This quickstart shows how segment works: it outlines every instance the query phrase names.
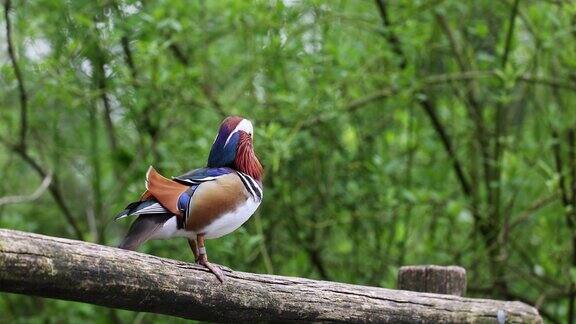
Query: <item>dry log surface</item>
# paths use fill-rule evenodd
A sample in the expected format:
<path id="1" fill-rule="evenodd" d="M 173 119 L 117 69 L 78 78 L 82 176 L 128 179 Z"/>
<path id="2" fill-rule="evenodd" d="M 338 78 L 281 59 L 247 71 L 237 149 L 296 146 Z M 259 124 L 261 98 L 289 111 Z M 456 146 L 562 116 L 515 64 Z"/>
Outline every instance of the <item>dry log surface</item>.
<path id="1" fill-rule="evenodd" d="M 536 309 L 520 302 L 465 298 L 456 296 L 413 292 L 280 276 L 256 274 L 234 271 L 226 272 L 228 280 L 222 285 L 202 267 L 193 264 L 84 242 L 17 231 L 0 229 L 0 291 L 83 302 L 116 308 L 164 314 L 187 318 L 223 322 L 296 321 L 407 323 L 417 322 L 440 323 L 463 323 L 467 322 L 496 323 L 505 316 L 506 323 L 541 323 L 541 319 Z"/>

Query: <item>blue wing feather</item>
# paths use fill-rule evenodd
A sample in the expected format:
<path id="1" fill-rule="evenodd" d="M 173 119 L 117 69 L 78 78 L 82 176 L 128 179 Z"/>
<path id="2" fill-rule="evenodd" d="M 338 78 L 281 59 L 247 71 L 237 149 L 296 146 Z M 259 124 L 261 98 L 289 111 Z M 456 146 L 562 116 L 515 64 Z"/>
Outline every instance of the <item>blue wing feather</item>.
<path id="1" fill-rule="evenodd" d="M 222 167 L 218 168 L 202 168 L 193 170 L 186 173 L 182 175 L 171 178 L 175 181 L 186 185 L 197 184 L 208 181 L 212 181 L 221 176 L 231 173 L 236 172 L 232 169 L 227 167 Z"/>

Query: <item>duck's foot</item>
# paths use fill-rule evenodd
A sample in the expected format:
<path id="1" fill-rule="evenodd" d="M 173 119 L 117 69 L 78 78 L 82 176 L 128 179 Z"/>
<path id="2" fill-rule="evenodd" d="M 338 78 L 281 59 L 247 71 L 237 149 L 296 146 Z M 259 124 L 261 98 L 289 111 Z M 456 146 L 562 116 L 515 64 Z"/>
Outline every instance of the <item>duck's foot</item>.
<path id="1" fill-rule="evenodd" d="M 209 262 L 204 258 L 199 258 L 199 260 L 197 260 L 197 263 L 204 266 L 211 272 L 215 275 L 218 280 L 222 283 L 225 281 L 225 276 L 221 269 L 216 265 Z"/>

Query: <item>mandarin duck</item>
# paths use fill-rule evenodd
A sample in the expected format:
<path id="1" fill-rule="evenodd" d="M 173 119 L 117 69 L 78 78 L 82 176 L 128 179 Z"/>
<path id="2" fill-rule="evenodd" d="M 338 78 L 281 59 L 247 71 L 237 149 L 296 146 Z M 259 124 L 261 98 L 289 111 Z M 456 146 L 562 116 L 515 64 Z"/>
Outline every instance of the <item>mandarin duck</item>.
<path id="1" fill-rule="evenodd" d="M 220 268 L 208 262 L 205 239 L 219 238 L 234 231 L 250 218 L 262 201 L 263 195 L 262 181 L 263 169 L 253 149 L 253 126 L 249 120 L 239 117 L 228 117 L 221 124 L 217 135 L 211 149 L 206 167 L 190 171 L 182 175 L 168 179 L 162 176 L 151 165 L 146 175 L 146 190 L 138 201 L 131 203 L 114 218 L 119 219 L 133 215 L 137 216 L 119 247 L 124 249 L 135 250 L 146 241 L 156 239 L 167 239 L 175 237 L 186 237 L 197 263 L 206 267 L 223 283 L 224 276 Z"/>

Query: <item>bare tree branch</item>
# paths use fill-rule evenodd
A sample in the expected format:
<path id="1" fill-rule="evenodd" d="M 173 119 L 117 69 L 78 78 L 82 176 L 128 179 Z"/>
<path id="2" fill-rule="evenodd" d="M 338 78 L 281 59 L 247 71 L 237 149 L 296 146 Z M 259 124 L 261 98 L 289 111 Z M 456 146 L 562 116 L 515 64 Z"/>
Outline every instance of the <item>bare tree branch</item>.
<path id="1" fill-rule="evenodd" d="M 38 187 L 32 194 L 28 195 L 20 195 L 12 196 L 0 197 L 0 206 L 8 204 L 15 204 L 35 201 L 43 195 L 50 185 L 52 181 L 52 175 L 53 174 L 49 173 Z"/>
<path id="2" fill-rule="evenodd" d="M 4 7 L 6 23 L 6 38 L 8 42 L 8 52 L 18 84 L 20 103 L 20 113 L 21 117 L 20 124 L 20 139 L 18 144 L 14 145 L 2 140 L 4 144 L 17 154 L 27 163 L 43 178 L 47 177 L 48 173 L 28 152 L 26 137 L 28 126 L 27 118 L 28 104 L 28 97 L 21 72 L 19 66 L 18 61 L 15 54 L 12 36 L 11 22 L 9 12 L 12 9 L 10 0 L 4 1 Z M 53 181 L 49 184 L 48 188 L 54 199 L 78 238 L 82 240 L 83 236 L 81 230 L 65 202 L 58 185 L 57 177 L 54 176 Z"/>
<path id="3" fill-rule="evenodd" d="M 188 57 L 180 47 L 179 45 L 173 42 L 169 45 L 170 52 L 171 51 L 172 52 L 174 56 L 182 65 L 187 66 L 189 65 L 189 59 Z"/>
<path id="4" fill-rule="evenodd" d="M 459 183 L 464 193 L 468 198 L 472 198 L 472 188 L 464 172 L 462 164 L 458 158 L 451 140 L 444 126 L 441 122 L 434 106 L 427 98 L 423 100 L 420 100 L 420 104 L 428 116 L 446 151 L 451 161 Z"/>
<path id="5" fill-rule="evenodd" d="M 226 117 L 227 113 L 218 98 L 214 95 L 212 86 L 204 80 L 202 80 L 200 85 L 200 89 L 204 95 L 208 100 L 213 109 L 218 113 L 220 117 Z M 178 44 L 173 42 L 168 46 L 173 55 L 182 65 L 186 66 L 190 66 L 191 62 L 189 57 L 181 48 Z"/>
<path id="6" fill-rule="evenodd" d="M 11 0 L 5 0 L 4 5 L 4 10 L 6 35 L 8 55 L 9 55 L 13 70 L 17 80 L 20 104 L 20 134 L 19 145 L 21 150 L 26 150 L 27 121 L 28 101 L 24 82 L 15 52 L 12 36 L 12 26 L 10 16 L 11 4 Z"/>
<path id="7" fill-rule="evenodd" d="M 450 73 L 434 75 L 424 78 L 422 82 L 425 86 L 443 85 L 441 84 L 457 81 L 465 81 L 489 78 L 500 77 L 500 75 L 497 71 L 489 70 L 485 70 L 483 71 L 467 71 L 455 73 Z M 538 77 L 527 74 L 524 74 L 517 77 L 516 80 L 517 81 L 567 90 L 576 91 L 576 83 L 569 81 L 561 80 L 548 77 Z"/>
<path id="8" fill-rule="evenodd" d="M 132 77 L 133 81 L 137 81 L 138 72 L 136 68 L 133 56 L 133 54 L 130 47 L 130 43 L 127 35 L 123 35 L 121 38 L 121 43 L 124 54 L 125 60 L 130 70 Z"/>
<path id="9" fill-rule="evenodd" d="M 525 221 L 534 213 L 540 209 L 547 206 L 558 199 L 558 194 L 552 194 L 543 197 L 534 201 L 532 205 L 531 205 L 525 210 L 519 214 L 515 219 L 509 226 L 507 230 L 508 232 L 512 231 L 515 227 L 519 225 Z"/>
<path id="10" fill-rule="evenodd" d="M 459 183 L 464 193 L 468 198 L 472 198 L 472 188 L 466 175 L 462 164 L 455 152 L 452 142 L 445 128 L 442 124 L 436 112 L 436 108 L 433 102 L 429 98 L 419 99 L 418 101 L 420 105 L 424 110 L 428 116 L 435 130 L 440 138 L 444 148 L 448 155 L 451 161 Z M 405 69 L 407 61 L 405 54 L 401 49 L 401 43 L 399 38 L 394 34 L 392 30 L 389 30 L 387 40 L 392 43 L 396 53 L 401 56 L 402 60 L 400 66 L 401 69 Z M 391 22 L 388 16 L 386 4 L 384 0 L 375 0 L 383 23 L 387 29 L 391 27 Z M 379 99 L 377 95 L 374 99 Z"/>
<path id="11" fill-rule="evenodd" d="M 389 97 L 398 93 L 400 89 L 394 88 L 384 88 L 349 102 L 337 112 L 322 115 L 318 115 L 304 122 L 300 127 L 304 128 L 336 118 L 343 112 L 354 112 L 365 107 L 370 104 Z M 422 79 L 420 87 L 417 85 L 412 91 L 422 90 L 430 87 L 443 85 L 447 83 L 482 79 L 489 78 L 497 78 L 501 76 L 497 71 L 489 70 L 481 70 L 479 71 L 470 71 L 432 75 Z M 518 81 L 568 90 L 576 91 L 576 86 L 573 82 L 547 78 L 542 78 L 526 75 L 522 75 L 517 78 Z"/>
<path id="12" fill-rule="evenodd" d="M 507 31 L 504 49 L 504 52 L 502 58 L 502 65 L 501 63 L 502 68 L 505 68 L 509 57 L 514 30 L 516 17 L 518 13 L 519 0 L 514 0 L 513 6 L 510 14 L 508 30 Z"/>
<path id="13" fill-rule="evenodd" d="M 392 30 L 392 23 L 389 17 L 388 10 L 386 3 L 386 0 L 375 0 L 377 6 L 382 20 L 382 23 L 385 29 L 384 33 L 387 40 L 390 44 L 393 50 L 397 55 L 400 59 L 399 68 L 404 69 L 407 63 L 406 58 L 404 53 L 399 39 L 396 35 Z"/>

